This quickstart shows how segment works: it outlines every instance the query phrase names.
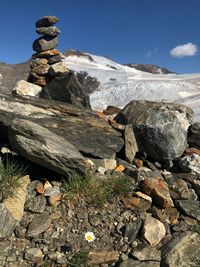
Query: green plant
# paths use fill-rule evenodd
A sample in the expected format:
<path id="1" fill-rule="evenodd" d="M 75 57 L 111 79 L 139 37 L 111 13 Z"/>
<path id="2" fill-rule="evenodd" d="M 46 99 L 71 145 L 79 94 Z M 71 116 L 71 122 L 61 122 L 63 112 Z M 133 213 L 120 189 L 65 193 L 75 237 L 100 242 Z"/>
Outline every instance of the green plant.
<path id="1" fill-rule="evenodd" d="M 9 197 L 11 197 L 15 194 L 16 190 L 20 185 L 20 179 L 23 175 L 24 176 L 26 169 L 23 165 L 19 165 L 19 163 L 17 163 L 17 161 L 10 159 L 7 157 L 3 166 L 1 163 L 0 168 L 0 179 L 1 177 L 0 184 L 0 199 L 3 200 Z"/>
<path id="2" fill-rule="evenodd" d="M 117 195 L 121 195 L 131 191 L 132 185 L 131 181 L 128 178 L 124 177 L 120 177 L 110 176 L 112 177 L 106 179 L 102 179 L 89 175 L 82 177 L 78 175 L 74 175 L 67 180 L 69 181 L 64 182 L 64 194 L 65 198 L 70 199 L 71 199 L 79 197 L 85 197 L 86 201 L 88 201 L 95 206 L 101 206 L 107 201 L 113 197 Z"/>
<path id="3" fill-rule="evenodd" d="M 66 266 L 73 267 L 91 267 L 88 262 L 89 261 L 88 257 L 88 253 L 85 251 L 81 251 L 77 252 L 74 256 L 72 260 L 68 261 L 68 265 Z"/>
<path id="4" fill-rule="evenodd" d="M 200 267 L 200 259 L 195 258 L 193 262 L 191 263 L 192 265 L 190 266 L 196 267 Z"/>

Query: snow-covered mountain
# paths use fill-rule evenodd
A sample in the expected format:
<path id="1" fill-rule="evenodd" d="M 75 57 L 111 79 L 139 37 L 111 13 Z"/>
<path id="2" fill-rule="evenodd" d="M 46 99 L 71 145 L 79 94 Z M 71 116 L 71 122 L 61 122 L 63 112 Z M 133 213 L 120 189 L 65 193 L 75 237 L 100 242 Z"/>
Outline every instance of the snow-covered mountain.
<path id="1" fill-rule="evenodd" d="M 96 79 L 100 82 L 98 87 L 90 96 L 91 105 L 93 109 L 104 109 L 109 105 L 113 105 L 122 108 L 129 102 L 132 100 L 141 100 L 164 101 L 176 102 L 186 104 L 194 110 L 195 114 L 195 120 L 200 122 L 200 74 L 186 74 L 182 75 L 174 74 L 153 74 L 138 70 L 132 67 L 125 66 L 117 63 L 107 58 L 86 53 L 68 53 L 63 59 L 69 69 L 71 69 L 77 72 L 86 72 L 91 77 Z"/>

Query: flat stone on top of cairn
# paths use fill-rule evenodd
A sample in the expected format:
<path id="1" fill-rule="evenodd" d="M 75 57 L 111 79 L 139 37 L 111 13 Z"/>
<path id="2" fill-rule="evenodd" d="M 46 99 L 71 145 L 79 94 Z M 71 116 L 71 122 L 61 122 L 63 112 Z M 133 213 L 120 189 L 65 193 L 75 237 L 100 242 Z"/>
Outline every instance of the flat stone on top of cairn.
<path id="1" fill-rule="evenodd" d="M 40 27 L 44 27 L 51 26 L 58 22 L 60 20 L 55 16 L 45 16 L 36 21 L 36 28 Z"/>

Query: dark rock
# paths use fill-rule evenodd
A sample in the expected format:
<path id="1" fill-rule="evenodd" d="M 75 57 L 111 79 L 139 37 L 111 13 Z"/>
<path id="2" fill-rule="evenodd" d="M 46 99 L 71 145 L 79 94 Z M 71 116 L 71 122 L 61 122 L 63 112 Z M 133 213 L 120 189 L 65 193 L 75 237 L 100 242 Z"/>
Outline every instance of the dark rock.
<path id="1" fill-rule="evenodd" d="M 55 16 L 43 16 L 45 17 L 41 17 L 38 21 L 37 19 L 36 26 L 37 27 L 47 27 L 52 25 L 58 22 L 60 20 Z"/>
<path id="2" fill-rule="evenodd" d="M 55 26 L 50 26 L 48 27 L 40 27 L 36 28 L 36 32 L 39 34 L 51 37 L 55 37 L 59 35 L 60 34 L 60 30 Z"/>
<path id="3" fill-rule="evenodd" d="M 124 173 L 133 178 L 134 178 L 136 182 L 140 182 L 141 177 L 139 177 L 139 173 L 137 168 L 131 164 L 126 161 L 122 160 L 118 158 L 117 159 L 117 163 L 124 166 L 125 168 L 125 169 Z"/>
<path id="4" fill-rule="evenodd" d="M 200 123 L 195 123 L 191 125 L 188 130 L 188 145 L 189 143 L 190 147 L 193 147 L 199 149 L 200 147 Z"/>
<path id="5" fill-rule="evenodd" d="M 36 215 L 30 223 L 28 227 L 28 229 L 26 235 L 28 237 L 32 237 L 30 238 L 36 237 L 40 234 L 47 230 L 51 222 L 50 216 L 48 212 L 44 212 L 44 213 L 37 215 Z"/>
<path id="6" fill-rule="evenodd" d="M 117 114 L 122 110 L 120 108 L 113 106 L 107 106 L 107 108 L 102 112 L 106 115 L 110 115 Z"/>
<path id="7" fill-rule="evenodd" d="M 85 72 L 80 72 L 76 74 L 76 75 L 78 79 L 78 80 L 84 89 L 84 93 L 85 91 L 88 95 L 89 94 L 93 92 L 99 87 L 100 83 L 96 78 L 88 76 L 89 75 Z"/>
<path id="8" fill-rule="evenodd" d="M 61 55 L 57 55 L 50 57 L 48 60 L 48 64 L 50 65 L 60 62 L 62 62 L 62 58 Z"/>
<path id="9" fill-rule="evenodd" d="M 42 87 L 46 85 L 48 83 L 49 79 L 49 77 L 45 76 L 40 76 L 37 74 L 33 72 L 30 72 L 27 80 L 29 81 L 27 82 L 33 83 Z"/>
<path id="10" fill-rule="evenodd" d="M 187 146 L 187 130 L 188 126 L 192 123 L 193 117 L 193 111 L 189 108 L 185 106 L 179 104 L 158 102 L 142 101 L 131 101 L 115 118 L 117 122 L 124 124 L 132 124 L 135 134 L 138 146 L 140 152 L 146 152 L 148 155 L 161 162 L 168 160 L 172 160 L 181 156 Z"/>
<path id="11" fill-rule="evenodd" d="M 57 37 L 48 37 L 45 36 L 41 37 L 37 39 L 33 42 L 33 50 L 37 52 L 42 52 L 48 50 L 54 49 L 57 45 L 58 44 L 58 40 Z"/>
<path id="12" fill-rule="evenodd" d="M 142 225 L 142 221 L 140 220 L 137 221 L 128 223 L 125 228 L 124 234 L 124 238 L 125 236 L 128 240 L 128 242 L 132 243 L 137 237 L 138 234 Z"/>
<path id="13" fill-rule="evenodd" d="M 105 158 L 107 159 L 116 157 L 116 153 L 120 151 L 123 145 L 123 141 L 120 133 L 116 132 L 105 120 L 98 117 L 93 111 L 81 108 L 78 108 L 66 103 L 57 102 L 49 100 L 27 97 L 19 98 L 14 98 L 11 96 L 6 95 L 1 98 L 0 96 L 0 133 L 2 128 L 9 127 L 13 119 L 20 118 L 32 121 L 65 139 L 68 142 L 72 144 L 84 155 L 96 158 Z"/>
<path id="14" fill-rule="evenodd" d="M 177 200 L 177 202 L 176 202 L 178 206 L 182 211 L 183 212 L 190 217 L 197 219 L 199 222 L 200 220 L 200 205 L 199 201 L 187 200 Z"/>
<path id="15" fill-rule="evenodd" d="M 25 209 L 26 211 L 30 211 L 36 213 L 40 213 L 44 212 L 46 205 L 46 198 L 43 196 L 38 196 L 31 198 L 27 201 L 26 201 L 25 205 Z"/>
<path id="16" fill-rule="evenodd" d="M 9 139 L 11 144 L 14 149 L 18 154 L 23 156 L 31 161 L 43 166 L 63 175 L 67 176 L 71 175 L 73 171 L 77 172 L 81 174 L 86 174 L 89 169 L 89 166 L 87 162 L 75 147 L 64 139 L 65 138 L 60 137 L 47 129 L 35 123 L 27 120 L 17 119 L 12 122 L 11 127 L 9 130 Z"/>
<path id="17" fill-rule="evenodd" d="M 176 266 L 195 266 L 195 262 L 199 259 L 200 248 L 199 244 L 200 240 L 200 238 L 199 234 L 190 232 L 186 232 L 182 233 L 177 234 L 179 235 L 174 235 L 170 241 L 167 244 L 162 247 L 161 252 L 162 261 L 161 262 L 161 266 L 175 267 Z"/>
<path id="18" fill-rule="evenodd" d="M 11 236 L 17 223 L 17 220 L 14 219 L 8 209 L 5 208 L 3 204 L 0 204 L 0 238 L 6 238 Z"/>
<path id="19" fill-rule="evenodd" d="M 61 101 L 69 103 L 79 107 L 85 107 L 90 108 L 89 97 L 84 91 L 82 86 L 81 85 L 73 72 L 69 72 L 71 73 L 64 74 L 54 78 L 48 85 L 44 87 L 41 93 L 41 97 L 43 98 L 56 100 L 57 101 Z"/>
<path id="20" fill-rule="evenodd" d="M 182 172 L 193 172 L 193 173 L 195 172 L 200 174 L 200 156 L 196 154 L 190 154 L 192 155 L 187 155 L 181 158 L 178 162 L 179 168 L 180 168 Z"/>
<path id="21" fill-rule="evenodd" d="M 150 73 L 157 74 L 162 74 L 160 73 L 165 74 L 174 73 L 176 72 L 173 72 L 165 68 L 152 64 L 134 64 L 128 63 L 130 64 L 125 64 L 125 66 L 126 66 L 137 69 L 138 70 L 139 70 Z"/>

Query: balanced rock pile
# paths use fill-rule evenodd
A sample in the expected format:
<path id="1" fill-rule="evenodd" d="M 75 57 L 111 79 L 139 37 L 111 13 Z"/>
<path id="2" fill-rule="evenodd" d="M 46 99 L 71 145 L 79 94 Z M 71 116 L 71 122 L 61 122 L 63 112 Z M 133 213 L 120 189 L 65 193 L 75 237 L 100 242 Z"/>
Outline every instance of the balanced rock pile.
<path id="1" fill-rule="evenodd" d="M 29 76 L 28 81 L 43 87 L 44 86 L 55 77 L 58 72 L 58 69 L 62 69 L 61 72 L 67 72 L 67 67 L 62 63 L 62 59 L 61 54 L 56 48 L 58 44 L 58 36 L 60 33 L 60 31 L 54 24 L 60 20 L 54 16 L 46 16 L 39 19 L 36 23 L 36 32 L 43 36 L 33 41 L 33 49 L 36 53 L 32 55 L 32 61 L 30 65 L 31 69 Z"/>

